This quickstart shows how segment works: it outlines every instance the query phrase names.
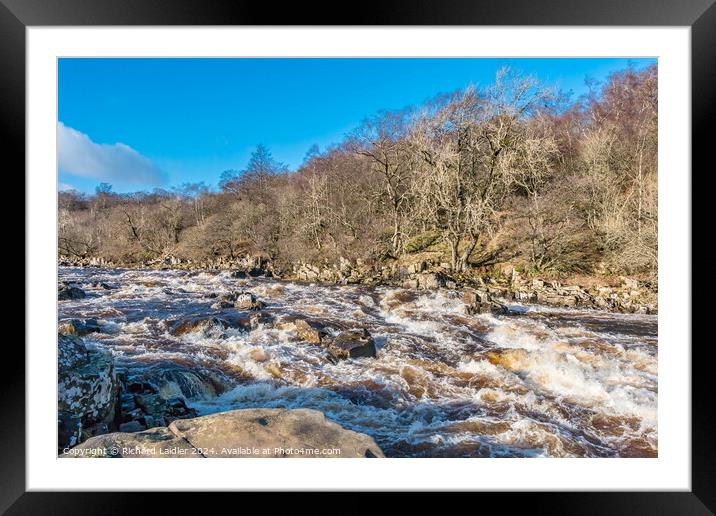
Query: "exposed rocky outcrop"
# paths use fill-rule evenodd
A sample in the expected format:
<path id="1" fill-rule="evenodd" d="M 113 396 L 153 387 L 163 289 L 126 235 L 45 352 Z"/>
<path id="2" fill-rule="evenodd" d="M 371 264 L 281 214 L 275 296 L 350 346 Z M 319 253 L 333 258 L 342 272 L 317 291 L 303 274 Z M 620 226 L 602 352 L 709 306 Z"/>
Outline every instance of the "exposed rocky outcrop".
<path id="1" fill-rule="evenodd" d="M 169 334 L 176 336 L 182 336 L 189 333 L 196 333 L 208 338 L 223 338 L 225 335 L 225 330 L 231 327 L 230 322 L 224 318 L 214 317 L 205 318 L 201 317 L 187 317 L 176 321 L 169 323 Z"/>
<path id="2" fill-rule="evenodd" d="M 631 313 L 657 314 L 656 293 L 641 287 L 636 279 L 630 278 L 623 278 L 621 286 L 599 286 L 585 287 L 574 285 L 563 285 L 557 281 L 545 281 L 538 279 L 522 280 L 518 277 L 513 277 L 509 285 L 500 288 L 500 294 L 507 299 L 512 299 L 523 302 L 537 303 L 565 307 L 582 307 Z"/>
<path id="3" fill-rule="evenodd" d="M 361 263 L 354 264 L 350 261 L 340 256 L 338 263 L 332 264 L 323 264 L 319 265 L 300 262 L 294 266 L 289 278 L 301 281 L 352 284 L 363 283 L 368 284 L 377 283 L 389 276 L 383 276 L 381 271 Z"/>
<path id="4" fill-rule="evenodd" d="M 106 282 L 92 282 L 91 286 L 98 289 L 108 290 L 112 290 L 117 288 L 117 286 Z"/>
<path id="5" fill-rule="evenodd" d="M 167 427 L 156 427 L 151 429 L 137 431 L 136 433 L 116 432 L 93 437 L 81 444 L 60 454 L 60 458 L 121 458 L 125 457 L 134 458 L 198 458 L 202 457 L 195 448 L 182 438 L 175 435 Z"/>
<path id="6" fill-rule="evenodd" d="M 406 257 L 414 261 L 391 260 L 369 264 L 340 257 L 337 263 L 308 263 L 300 262 L 281 271 L 275 270 L 272 263 L 261 257 L 221 258 L 205 262 L 193 262 L 189 260 L 157 261 L 125 264 L 102 262 L 103 266 L 170 268 L 197 270 L 231 270 L 233 278 L 244 279 L 255 276 L 278 277 L 283 279 L 321 283 L 346 284 L 391 285 L 408 289 L 475 288 L 486 290 L 494 301 L 499 299 L 566 307 L 583 307 L 620 312 L 653 314 L 657 313 L 657 296 L 655 288 L 634 278 L 622 278 L 622 285 L 613 285 L 614 278 L 594 276 L 587 283 L 610 282 L 612 286 L 562 285 L 558 282 L 539 279 L 524 278 L 512 268 L 506 273 L 498 271 L 496 275 L 482 275 L 477 271 L 456 274 L 447 263 L 443 263 L 437 258 L 421 257 Z M 265 306 L 250 293 L 233 292 L 218 296 L 211 308 L 219 310 L 233 308 L 241 310 L 259 310 Z M 84 293 L 78 286 L 60 286 L 59 299 L 80 299 Z M 60 265 L 96 266 L 85 259 L 61 257 Z"/>
<path id="7" fill-rule="evenodd" d="M 446 281 L 444 275 L 438 272 L 433 272 L 431 273 L 424 273 L 416 274 L 417 287 L 421 289 L 435 289 L 447 286 L 446 285 Z"/>
<path id="8" fill-rule="evenodd" d="M 252 293 L 248 292 L 239 292 L 236 296 L 234 303 L 234 307 L 240 310 L 259 310 L 264 307 L 264 303 L 258 300 Z"/>
<path id="9" fill-rule="evenodd" d="M 374 340 L 368 330 L 364 329 L 355 329 L 341 332 L 338 336 L 326 343 L 326 347 L 334 358 L 341 359 L 364 357 L 375 357 L 377 352 Z"/>
<path id="10" fill-rule="evenodd" d="M 298 338 L 311 344 L 321 344 L 326 335 L 326 334 L 322 327 L 315 323 L 309 323 L 308 321 L 301 319 L 294 320 L 294 323 Z"/>
<path id="11" fill-rule="evenodd" d="M 256 298 L 256 296 L 250 292 L 246 291 L 234 291 L 218 295 L 215 303 L 211 305 L 211 309 L 218 309 L 235 308 L 241 310 L 260 310 L 265 307 L 264 303 Z"/>
<path id="12" fill-rule="evenodd" d="M 506 309 L 500 300 L 543 304 L 566 307 L 581 307 L 631 313 L 657 313 L 656 292 L 641 284 L 636 278 L 622 278 L 621 286 L 593 286 L 563 285 L 559 282 L 536 279 L 524 279 L 513 269 L 507 274 L 483 277 L 473 273 L 453 274 L 449 264 L 420 260 L 415 262 L 404 264 L 397 263 L 377 265 L 370 267 L 364 265 L 336 264 L 319 265 L 302 263 L 295 266 L 292 278 L 304 281 L 349 284 L 353 283 L 397 285 L 407 289 L 476 288 L 487 293 L 490 299 L 487 305 L 480 301 L 466 301 L 470 313 Z"/>
<path id="13" fill-rule="evenodd" d="M 227 329 L 238 329 L 247 331 L 256 328 L 261 324 L 265 324 L 273 320 L 270 315 L 257 312 L 248 314 L 223 315 L 219 317 L 189 316 L 167 322 L 167 326 L 170 334 L 174 336 L 181 336 L 191 333 L 195 333 L 210 338 L 225 338 Z"/>
<path id="14" fill-rule="evenodd" d="M 224 387 L 220 380 L 198 370 L 190 370 L 171 364 L 160 363 L 153 367 L 134 371 L 118 368 L 117 375 L 120 380 L 120 388 L 119 405 L 116 411 L 113 430 L 125 432 L 133 432 L 160 426 L 166 426 L 176 419 L 196 417 L 197 411 L 188 405 L 188 400 L 204 400 L 212 398 L 223 392 Z"/>
<path id="15" fill-rule="evenodd" d="M 98 332 L 102 331 L 96 318 L 91 318 L 89 319 L 72 319 L 62 322 L 58 328 L 58 332 L 65 335 L 71 335 L 84 336 L 90 333 Z"/>
<path id="16" fill-rule="evenodd" d="M 86 293 L 80 288 L 73 284 L 62 282 L 58 282 L 58 300 L 67 300 L 82 299 L 86 297 Z"/>
<path id="17" fill-rule="evenodd" d="M 112 427 L 118 398 L 119 386 L 111 356 L 106 352 L 88 347 L 80 338 L 74 335 L 66 335 L 58 334 L 58 435 L 60 448 L 74 445 L 93 435 L 105 433 Z"/>
<path id="18" fill-rule="evenodd" d="M 334 363 L 338 360 L 365 357 L 375 357 L 377 352 L 375 341 L 367 329 L 363 328 L 355 328 L 342 331 L 335 337 L 319 323 L 305 319 L 291 319 L 277 323 L 277 328 L 291 331 L 295 331 L 297 339 L 308 344 L 323 346 L 327 352 L 325 358 Z"/>
<path id="19" fill-rule="evenodd" d="M 465 310 L 467 314 L 482 313 L 496 311 L 504 312 L 504 305 L 492 299 L 492 297 L 488 291 L 484 290 L 466 289 L 463 294 L 463 300 L 465 304 Z"/>
<path id="20" fill-rule="evenodd" d="M 244 279 L 256 277 L 265 277 L 269 278 L 274 276 L 271 270 L 266 269 L 261 266 L 254 266 L 239 270 L 234 271 L 230 274 L 232 278 L 240 279 Z"/>
<path id="21" fill-rule="evenodd" d="M 60 255 L 57 262 L 60 266 L 83 267 L 100 267 L 147 268 L 161 270 L 173 269 L 196 270 L 234 271 L 237 278 L 262 276 L 269 277 L 275 277 L 279 275 L 271 263 L 262 256 L 222 257 L 200 260 L 195 260 L 174 256 L 168 256 L 161 258 L 138 261 L 112 260 L 99 257 L 81 257 Z"/>
<path id="22" fill-rule="evenodd" d="M 124 390 L 120 396 L 121 406 L 116 422 L 120 431 L 136 431 L 166 425 L 175 419 L 195 417 L 197 412 L 188 406 L 181 396 L 165 397 L 158 388 L 150 384 L 144 384 L 140 391 L 135 387 L 130 390 Z M 135 430 L 127 430 L 131 427 Z"/>
<path id="23" fill-rule="evenodd" d="M 385 456 L 372 437 L 343 428 L 336 423 L 326 419 L 322 412 L 306 409 L 250 409 L 236 410 L 189 419 L 176 420 L 167 426 L 136 433 L 113 433 L 92 438 L 60 456 L 64 458 L 127 457 L 206 457 L 210 458 L 255 457 L 317 458 L 328 457 L 371 458 Z"/>
<path id="24" fill-rule="evenodd" d="M 549 305 L 553 306 L 598 309 L 630 313 L 656 314 L 657 310 L 656 305 L 641 298 L 644 293 L 633 291 L 627 291 L 623 288 L 605 287 L 587 289 L 577 286 L 562 286 L 556 282 L 547 283 L 537 280 L 532 286 L 528 287 L 524 285 L 514 288 L 499 286 L 490 286 L 482 290 L 466 289 L 464 293 L 464 299 L 467 313 L 477 313 L 498 310 L 507 311 L 508 309 L 500 300 Z"/>

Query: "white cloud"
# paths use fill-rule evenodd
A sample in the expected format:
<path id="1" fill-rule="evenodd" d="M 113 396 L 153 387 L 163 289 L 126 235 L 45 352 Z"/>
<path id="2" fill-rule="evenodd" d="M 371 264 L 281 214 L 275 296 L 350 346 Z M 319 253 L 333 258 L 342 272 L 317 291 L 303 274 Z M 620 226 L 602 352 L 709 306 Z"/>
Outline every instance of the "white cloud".
<path id="1" fill-rule="evenodd" d="M 159 185 L 165 183 L 165 174 L 149 159 L 124 143 L 106 144 L 99 144 L 92 141 L 88 135 L 58 122 L 58 162 L 60 170 L 73 175 L 117 184 L 140 185 Z"/>
<path id="2" fill-rule="evenodd" d="M 58 190 L 61 191 L 68 191 L 77 190 L 73 185 L 66 183 L 60 182 L 58 185 Z"/>

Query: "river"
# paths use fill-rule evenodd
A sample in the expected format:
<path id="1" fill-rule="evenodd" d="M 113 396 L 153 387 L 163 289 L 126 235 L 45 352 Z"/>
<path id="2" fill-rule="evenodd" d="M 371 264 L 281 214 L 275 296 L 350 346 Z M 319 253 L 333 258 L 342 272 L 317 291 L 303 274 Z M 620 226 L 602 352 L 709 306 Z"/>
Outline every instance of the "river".
<path id="1" fill-rule="evenodd" d="M 559 309 L 533 305 L 513 305 L 516 315 L 465 314 L 460 290 L 420 291 L 381 287 L 298 284 L 263 278 L 235 279 L 227 272 L 133 270 L 61 267 L 59 279 L 76 283 L 88 293 L 85 299 L 59 302 L 59 320 L 96 317 L 103 331 L 86 335 L 85 340 L 112 353 L 118 366 L 150 378 L 168 370 L 194 371 L 211 382 L 177 382 L 163 389 L 173 389 L 201 414 L 248 407 L 314 408 L 345 427 L 371 435 L 389 457 L 653 457 L 657 455 L 657 315 L 612 314 L 593 310 Z M 267 305 L 261 312 L 273 319 L 250 328 L 230 329 L 218 336 L 195 333 L 174 336 L 167 331 L 173 322 L 187 316 L 238 315 L 235 309 L 212 310 L 213 294 L 246 289 Z M 299 317 L 319 323 L 335 335 L 342 329 L 367 328 L 376 341 L 377 357 L 330 362 L 322 347 L 302 342 L 284 321 Z"/>

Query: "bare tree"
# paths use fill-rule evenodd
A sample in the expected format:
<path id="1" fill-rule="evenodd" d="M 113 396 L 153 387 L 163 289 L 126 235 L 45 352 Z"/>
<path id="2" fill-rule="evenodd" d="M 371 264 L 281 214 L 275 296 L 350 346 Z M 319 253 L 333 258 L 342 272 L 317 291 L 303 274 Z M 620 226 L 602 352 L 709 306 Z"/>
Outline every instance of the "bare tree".
<path id="1" fill-rule="evenodd" d="M 452 269 L 464 271 L 482 236 L 490 236 L 498 224 L 511 186 L 516 180 L 531 181 L 543 173 L 544 159 L 552 145 L 549 141 L 529 136 L 523 123 L 550 94 L 539 86 L 534 79 L 522 77 L 504 69 L 498 72 L 495 84 L 479 93 L 473 86 L 454 94 L 431 110 L 422 113 L 412 137 L 413 146 L 422 157 L 424 166 L 413 187 L 421 199 L 419 213 L 427 217 L 440 231 L 449 246 Z"/>
<path id="2" fill-rule="evenodd" d="M 217 192 L 202 184 L 185 184 L 173 190 L 121 194 L 102 183 L 92 195 L 59 192 L 59 254 L 79 258 L 100 257 L 119 261 L 136 262 L 173 255 L 193 259 L 238 258 L 256 254 L 288 268 L 297 261 L 338 263 L 343 259 L 386 265 L 417 251 L 427 251 L 459 272 L 507 259 L 534 271 L 589 271 L 602 263 L 613 272 L 657 275 L 657 188 L 657 68 L 630 68 L 611 75 L 603 84 L 591 83 L 591 93 L 575 101 L 554 95 L 531 78 L 501 69 L 494 83 L 441 95 L 415 109 L 377 113 L 342 141 L 321 151 L 315 145 L 295 172 L 275 160 L 266 146 L 258 146 L 244 168 L 223 173 Z"/>
<path id="3" fill-rule="evenodd" d="M 366 119 L 352 135 L 349 141 L 349 148 L 354 152 L 370 159 L 372 170 L 381 178 L 384 189 L 382 193 L 389 210 L 392 225 L 391 248 L 393 255 L 397 257 L 402 253 L 406 235 L 403 229 L 410 194 L 409 181 L 414 162 L 407 139 L 409 110 L 393 112 L 383 112 L 375 117 Z"/>

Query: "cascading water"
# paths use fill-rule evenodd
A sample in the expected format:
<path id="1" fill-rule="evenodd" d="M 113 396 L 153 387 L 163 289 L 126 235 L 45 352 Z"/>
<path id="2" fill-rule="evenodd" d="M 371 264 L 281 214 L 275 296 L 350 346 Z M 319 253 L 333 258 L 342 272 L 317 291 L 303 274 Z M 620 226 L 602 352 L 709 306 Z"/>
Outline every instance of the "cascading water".
<path id="1" fill-rule="evenodd" d="M 62 301 L 59 306 L 59 319 L 97 317 L 102 331 L 88 335 L 86 339 L 111 351 L 117 363 L 131 371 L 143 371 L 157 379 L 168 396 L 182 394 L 200 414 L 250 407 L 312 407 L 344 426 L 373 436 L 388 457 L 649 457 L 657 455 L 657 316 L 612 314 L 604 312 L 525 306 L 519 315 L 465 315 L 459 291 L 415 291 L 382 287 L 306 285 L 259 278 L 236 280 L 228 273 L 60 268 L 60 280 L 77 283 L 89 294 L 85 299 Z M 366 328 L 375 339 L 378 357 L 329 361 L 323 348 L 300 340 L 287 322 L 298 317 L 322 325 L 329 334 L 352 328 Z M 246 315 L 233 308 L 211 309 L 216 294 L 245 289 L 266 303 L 264 320 L 239 327 L 172 335 L 168 328 L 181 317 L 229 317 Z"/>

